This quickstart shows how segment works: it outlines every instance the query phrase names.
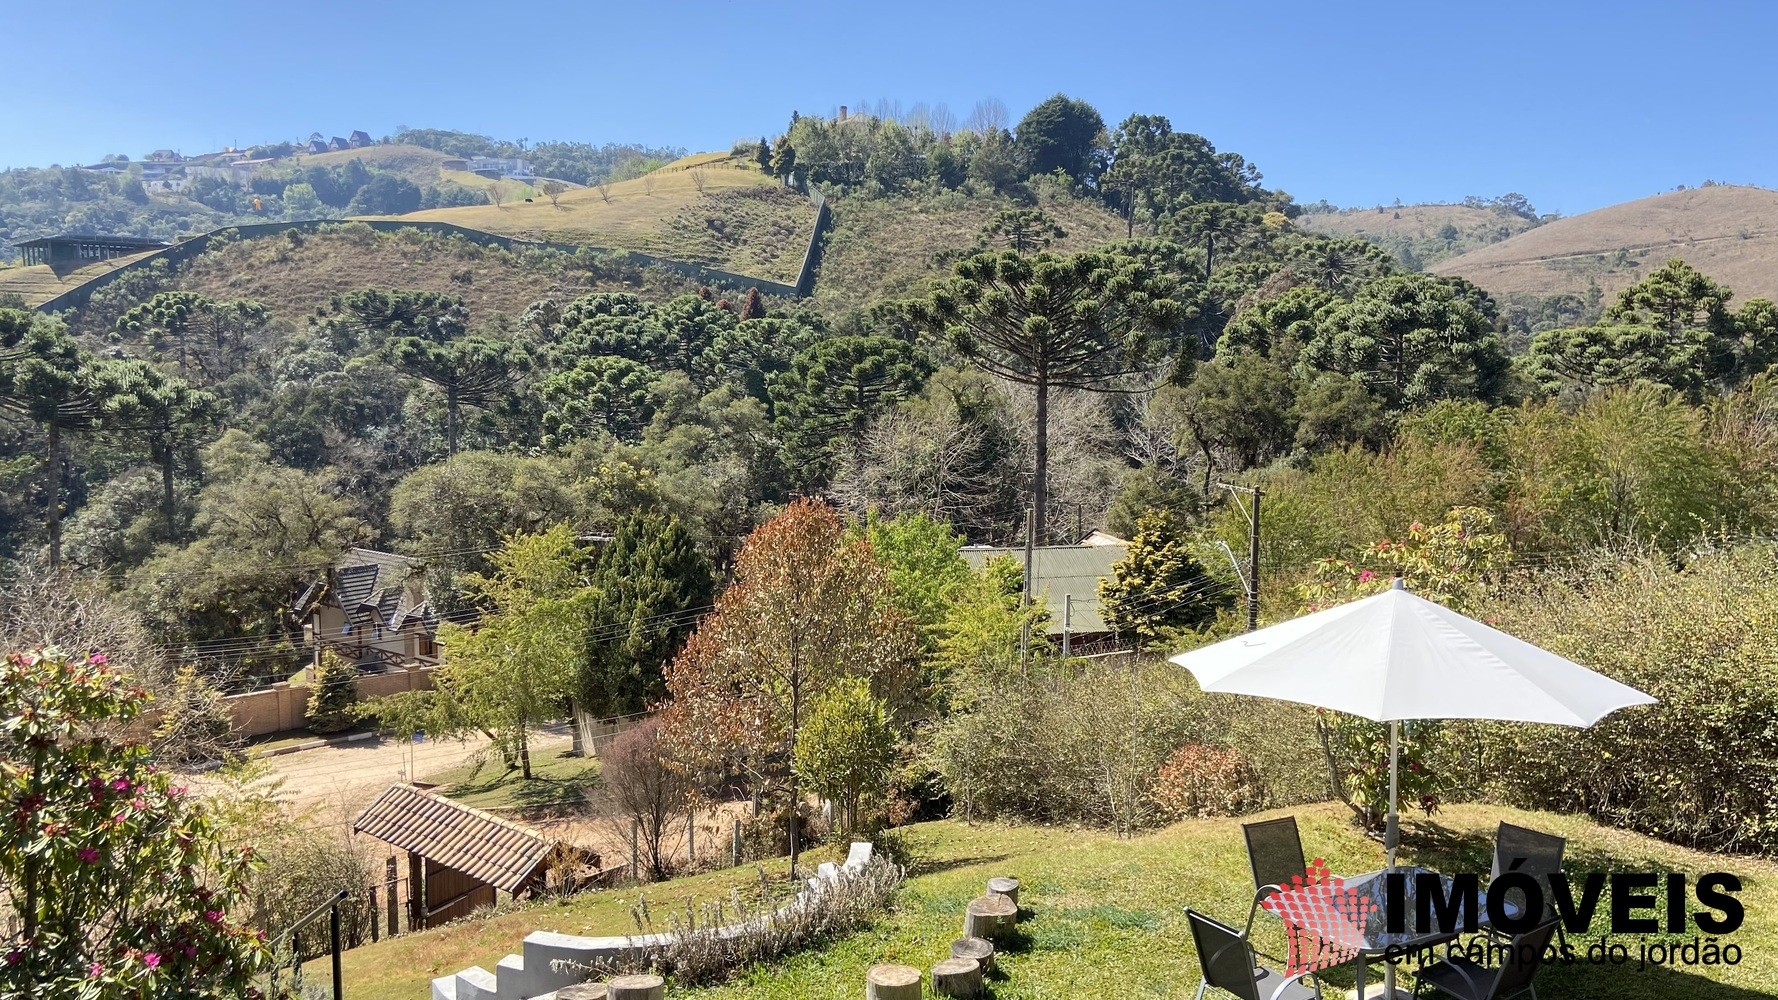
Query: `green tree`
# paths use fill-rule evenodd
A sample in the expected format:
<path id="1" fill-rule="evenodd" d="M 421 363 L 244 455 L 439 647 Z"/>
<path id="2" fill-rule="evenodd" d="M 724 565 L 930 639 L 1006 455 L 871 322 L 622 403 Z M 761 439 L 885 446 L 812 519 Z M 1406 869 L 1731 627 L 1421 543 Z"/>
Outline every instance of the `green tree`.
<path id="1" fill-rule="evenodd" d="M 530 367 L 529 354 L 519 344 L 494 337 L 471 335 L 442 341 L 420 336 L 400 336 L 388 340 L 382 349 L 382 356 L 403 373 L 437 388 L 445 397 L 447 456 L 457 452 L 461 407 L 468 406 L 483 408 L 491 405 L 509 390 L 517 375 Z"/>
<path id="2" fill-rule="evenodd" d="M 369 710 L 400 733 L 420 729 L 450 738 L 483 732 L 527 781 L 533 777 L 528 743 L 531 726 L 559 716 L 574 690 L 575 666 L 584 652 L 586 610 L 596 593 L 584 584 L 578 568 L 582 558 L 571 527 L 558 525 L 538 534 L 512 536 L 492 560 L 495 568 L 489 576 L 473 575 L 466 581 L 473 596 L 490 610 L 474 628 L 446 622 L 439 629 L 442 660 L 432 692 L 411 692 L 373 701 Z"/>
<path id="3" fill-rule="evenodd" d="M 1023 571 L 1012 557 L 997 557 L 971 573 L 950 595 L 934 662 L 939 672 L 939 688 L 952 708 L 969 705 L 1001 679 L 1018 670 L 1024 636 L 1029 636 L 1032 653 L 1041 656 L 1051 651 L 1047 636 L 1051 616 L 1040 599 L 1026 606 L 1023 600 Z"/>
<path id="4" fill-rule="evenodd" d="M 576 700 L 588 713 L 609 719 L 641 711 L 665 695 L 663 671 L 714 596 L 715 582 L 710 566 L 681 520 L 670 515 L 639 513 L 626 517 L 599 553 L 591 584 L 597 594 L 588 604 L 585 649 L 576 678 Z"/>
<path id="5" fill-rule="evenodd" d="M 1172 297 L 1175 288 L 1135 259 L 1096 251 L 1062 257 L 1046 253 L 1028 257 L 1005 251 L 979 254 L 957 264 L 953 277 L 933 294 L 929 310 L 959 352 L 991 374 L 1031 386 L 1035 393 L 1033 502 L 1036 509 L 1036 538 L 1047 539 L 1049 395 L 1052 389 L 1111 389 L 1155 375 L 1170 345 L 1156 335 L 1171 332 L 1182 312 Z"/>
<path id="6" fill-rule="evenodd" d="M 1104 122 L 1097 110 L 1085 102 L 1059 93 L 1035 106 L 1016 126 L 1017 142 L 1031 174 L 1047 174 L 1060 169 L 1076 182 L 1091 183 L 1094 179 L 1096 154 L 1101 134 L 1105 131 Z"/>
<path id="7" fill-rule="evenodd" d="M 769 389 L 780 423 L 786 430 L 787 448 L 805 483 L 823 482 L 831 476 L 837 456 L 855 452 L 872 420 L 887 408 L 917 392 L 925 374 L 911 347 L 902 341 L 882 336 L 832 338 L 820 341 L 796 355 L 789 369 L 772 381 Z"/>
<path id="8" fill-rule="evenodd" d="M 598 356 L 584 359 L 571 368 L 551 376 L 536 384 L 544 404 L 543 425 L 548 443 L 560 445 L 601 432 L 623 441 L 636 441 L 652 416 L 652 390 L 660 374 L 642 363 L 617 356 Z"/>
<path id="9" fill-rule="evenodd" d="M 229 759 L 237 749 L 238 742 L 233 735 L 233 719 L 219 689 L 193 666 L 185 665 L 176 670 L 170 683 L 156 698 L 159 717 L 152 734 L 152 748 L 157 759 L 176 765 L 191 765 Z"/>
<path id="10" fill-rule="evenodd" d="M 439 463 L 416 469 L 398 483 L 390 495 L 389 525 L 406 550 L 429 554 L 426 560 L 430 596 L 448 611 L 458 606 L 463 576 L 492 569 L 486 554 L 498 549 L 506 536 L 536 532 L 556 523 L 580 521 L 583 506 L 560 460 L 469 450 Z"/>
<path id="11" fill-rule="evenodd" d="M 309 318 L 310 328 L 325 338 L 340 352 L 356 352 L 363 343 L 379 348 L 388 340 L 411 337 L 438 344 L 448 343 L 463 335 L 468 327 L 469 312 L 464 302 L 458 297 L 432 291 L 367 288 L 332 296 L 328 305 Z"/>
<path id="12" fill-rule="evenodd" d="M 1192 540 L 1175 513 L 1155 510 L 1141 516 L 1125 558 L 1114 565 L 1111 578 L 1100 582 L 1099 593 L 1105 621 L 1117 635 L 1134 639 L 1140 647 L 1149 648 L 1169 642 L 1179 630 L 1200 629 L 1214 620 L 1219 609 L 1226 606 L 1227 586 L 1211 578 L 1190 551 Z"/>
<path id="13" fill-rule="evenodd" d="M 310 731 L 320 734 L 336 733 L 349 728 L 356 719 L 358 668 L 333 649 L 323 649 L 310 684 L 305 712 L 305 723 Z"/>
<path id="14" fill-rule="evenodd" d="M 122 362 L 115 367 L 119 391 L 107 401 L 106 423 L 145 443 L 149 458 L 161 470 L 162 506 L 165 539 L 172 540 L 178 536 L 179 517 L 174 485 L 180 459 L 194 450 L 197 442 L 214 430 L 223 417 L 223 400 L 210 393 L 194 389 L 180 379 L 165 377 L 142 362 Z"/>
<path id="15" fill-rule="evenodd" d="M 1296 427 L 1295 404 L 1291 375 L 1271 360 L 1244 350 L 1199 366 L 1176 400 L 1180 418 L 1204 458 L 1206 494 L 1217 448 L 1233 455 L 1237 469 L 1256 467 L 1290 448 Z"/>
<path id="16" fill-rule="evenodd" d="M 919 627 L 923 652 L 929 654 L 935 650 L 942 631 L 950 594 L 968 579 L 970 570 L 960 551 L 963 540 L 948 524 L 923 511 L 884 517 L 871 514 L 859 530 L 870 545 L 873 556 L 885 567 L 896 605 Z"/>
<path id="17" fill-rule="evenodd" d="M 43 466 L 47 534 L 51 567 L 61 565 L 63 460 L 65 435 L 95 430 L 103 413 L 119 393 L 116 364 L 97 361 L 83 351 L 58 323 L 16 316 L 6 323 L 15 346 L 0 356 L 0 410 L 23 418 L 43 431 L 46 441 Z"/>
<path id="18" fill-rule="evenodd" d="M 175 774 L 156 766 L 146 749 L 98 728 L 125 725 L 138 716 L 147 697 L 96 653 L 81 660 L 52 649 L 36 653 L 9 653 L 0 665 L 0 710 L 10 722 L 0 730 L 0 808 L 11 818 L 0 855 L 0 906 L 7 914 L 0 992 L 8 996 L 65 997 L 227 998 L 245 995 L 267 964 L 266 947 L 241 921 L 251 853 L 225 849 L 223 832 L 200 798 L 175 783 Z"/>
<path id="19" fill-rule="evenodd" d="M 795 772 L 809 790 L 837 804 L 840 832 L 857 831 L 862 801 L 883 792 L 899 744 L 884 701 L 873 696 L 868 682 L 860 678 L 845 678 L 835 683 L 814 703 L 813 710 L 797 737 L 794 756 Z"/>
<path id="20" fill-rule="evenodd" d="M 739 393 L 764 403 L 769 417 L 776 417 L 775 405 L 769 386 L 774 377 L 790 369 L 792 360 L 816 340 L 816 332 L 797 320 L 780 317 L 743 320 L 732 328 L 718 331 L 699 361 L 697 381 L 706 385 L 728 385 Z"/>
<path id="21" fill-rule="evenodd" d="M 1446 398 L 1498 399 L 1503 390 L 1508 363 L 1489 315 L 1468 298 L 1464 290 L 1442 279 L 1420 274 L 1388 276 L 1368 285 L 1351 300 L 1332 312 L 1304 351 L 1299 365 L 1307 376 L 1319 370 L 1360 377 L 1393 408 L 1406 408 Z"/>
<path id="22" fill-rule="evenodd" d="M 656 320 L 671 346 L 666 364 L 692 378 L 697 378 L 699 360 L 720 332 L 731 329 L 738 323 L 735 313 L 695 295 L 685 295 L 674 298 L 655 312 Z M 755 295 L 753 304 L 759 305 Z"/>
<path id="23" fill-rule="evenodd" d="M 1046 249 L 1056 240 L 1065 238 L 1067 234 L 1053 217 L 1037 208 L 1008 208 L 997 213 L 982 229 L 979 240 L 982 246 L 1008 249 L 1021 254 L 1030 253 Z"/>

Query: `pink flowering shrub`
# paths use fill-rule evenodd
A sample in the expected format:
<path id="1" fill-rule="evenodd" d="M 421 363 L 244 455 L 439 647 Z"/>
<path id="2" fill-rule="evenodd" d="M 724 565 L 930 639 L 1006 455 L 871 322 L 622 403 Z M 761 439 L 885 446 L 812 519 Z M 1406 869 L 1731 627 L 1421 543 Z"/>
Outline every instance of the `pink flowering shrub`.
<path id="1" fill-rule="evenodd" d="M 54 650 L 7 654 L 0 664 L 0 888 L 0 910 L 8 918 L 0 931 L 0 996 L 191 998 L 255 996 L 254 978 L 264 968 L 267 953 L 260 935 L 226 916 L 238 908 L 253 860 L 248 852 L 228 851 L 213 818 L 170 775 L 154 766 L 141 745 L 96 737 L 89 728 L 102 721 L 126 722 L 138 715 L 147 696 L 98 656 L 73 658 Z"/>

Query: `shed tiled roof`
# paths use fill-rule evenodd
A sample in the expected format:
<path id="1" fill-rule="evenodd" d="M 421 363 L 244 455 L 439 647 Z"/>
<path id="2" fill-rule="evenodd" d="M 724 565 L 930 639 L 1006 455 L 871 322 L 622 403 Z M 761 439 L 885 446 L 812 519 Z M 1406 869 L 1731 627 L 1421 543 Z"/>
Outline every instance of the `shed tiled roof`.
<path id="1" fill-rule="evenodd" d="M 1107 632 L 1098 596 L 1099 582 L 1112 576 L 1112 567 L 1127 555 L 1127 543 L 1096 543 L 1092 544 L 1033 547 L 1033 575 L 1036 592 L 1050 612 L 1049 633 L 1062 634 L 1064 598 L 1073 597 L 1072 630 L 1077 634 Z M 992 558 L 1009 557 L 1023 565 L 1024 548 L 969 546 L 961 550 L 971 568 L 979 568 Z"/>
<path id="2" fill-rule="evenodd" d="M 391 785 L 354 821 L 353 829 L 512 893 L 526 885 L 557 845 L 536 831 L 406 784 Z"/>

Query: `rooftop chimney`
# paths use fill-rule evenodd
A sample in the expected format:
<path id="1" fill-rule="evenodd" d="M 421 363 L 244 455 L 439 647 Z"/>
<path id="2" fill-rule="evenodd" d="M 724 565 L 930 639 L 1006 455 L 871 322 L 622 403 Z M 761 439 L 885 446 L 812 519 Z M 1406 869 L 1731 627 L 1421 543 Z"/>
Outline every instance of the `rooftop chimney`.
<path id="1" fill-rule="evenodd" d="M 847 118 L 848 111 L 846 106 L 841 105 L 838 110 L 837 121 L 844 122 Z"/>

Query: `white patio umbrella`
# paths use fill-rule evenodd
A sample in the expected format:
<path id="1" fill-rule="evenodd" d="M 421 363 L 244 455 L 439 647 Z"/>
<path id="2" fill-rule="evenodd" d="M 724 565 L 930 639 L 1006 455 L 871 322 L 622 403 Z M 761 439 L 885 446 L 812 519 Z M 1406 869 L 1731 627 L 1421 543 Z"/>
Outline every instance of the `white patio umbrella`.
<path id="1" fill-rule="evenodd" d="M 1204 690 L 1272 698 L 1336 710 L 1390 725 L 1390 794 L 1385 841 L 1389 869 L 1394 870 L 1399 837 L 1397 804 L 1400 721 L 1433 719 L 1480 719 L 1548 723 L 1585 728 L 1619 708 L 1654 703 L 1654 698 L 1564 658 L 1410 593 L 1398 577 L 1390 590 L 1175 656 L 1171 661 L 1189 669 Z"/>

